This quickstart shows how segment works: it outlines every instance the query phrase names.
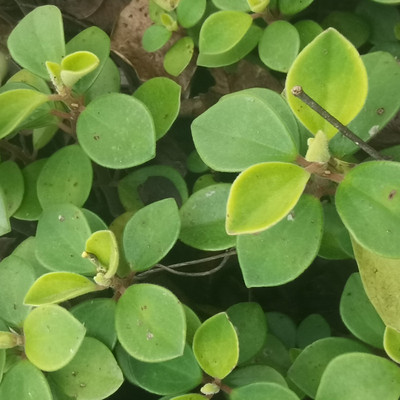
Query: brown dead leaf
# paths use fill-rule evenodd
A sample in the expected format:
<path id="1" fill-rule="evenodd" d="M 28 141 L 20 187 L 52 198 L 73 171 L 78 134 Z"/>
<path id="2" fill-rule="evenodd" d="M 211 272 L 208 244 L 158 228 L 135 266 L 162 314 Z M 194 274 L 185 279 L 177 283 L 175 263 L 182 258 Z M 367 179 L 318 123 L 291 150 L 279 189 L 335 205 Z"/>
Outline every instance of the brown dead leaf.
<path id="1" fill-rule="evenodd" d="M 162 76 L 170 78 L 180 84 L 185 91 L 188 87 L 196 68 L 196 66 L 193 60 L 180 76 L 175 77 L 168 74 L 164 69 L 163 64 L 164 56 L 168 49 L 178 40 L 184 36 L 183 32 L 175 32 L 167 44 L 159 51 L 150 53 L 144 50 L 142 46 L 142 38 L 145 31 L 152 23 L 148 13 L 148 0 L 132 0 L 129 5 L 125 7 L 121 13 L 111 36 L 111 49 L 115 53 L 127 63 L 134 68 L 140 80 L 145 81 L 151 78 Z"/>

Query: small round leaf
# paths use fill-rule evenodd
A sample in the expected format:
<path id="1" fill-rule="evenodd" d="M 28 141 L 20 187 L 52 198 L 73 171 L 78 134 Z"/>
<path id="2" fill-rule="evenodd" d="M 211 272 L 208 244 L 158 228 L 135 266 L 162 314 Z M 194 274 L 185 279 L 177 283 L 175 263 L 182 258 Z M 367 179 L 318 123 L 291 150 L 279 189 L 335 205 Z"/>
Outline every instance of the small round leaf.
<path id="1" fill-rule="evenodd" d="M 192 58 L 194 50 L 194 43 L 192 37 L 183 37 L 176 42 L 167 52 L 164 57 L 164 61 L 163 64 L 166 72 L 173 76 L 179 76 L 189 64 Z"/>
<path id="2" fill-rule="evenodd" d="M 258 382 L 238 388 L 234 389 L 230 395 L 230 399 L 235 400 L 245 400 L 249 399 L 254 400 L 263 400 L 267 399 L 282 400 L 299 400 L 299 398 L 294 392 L 287 388 L 285 388 L 276 383 Z"/>

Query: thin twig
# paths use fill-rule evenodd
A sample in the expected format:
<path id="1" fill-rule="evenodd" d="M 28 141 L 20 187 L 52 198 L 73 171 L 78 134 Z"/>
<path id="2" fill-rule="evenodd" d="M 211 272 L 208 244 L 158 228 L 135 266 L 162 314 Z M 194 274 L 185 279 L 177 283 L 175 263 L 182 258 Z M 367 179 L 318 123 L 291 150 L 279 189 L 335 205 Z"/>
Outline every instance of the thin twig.
<path id="1" fill-rule="evenodd" d="M 340 131 L 341 134 L 353 142 L 361 149 L 376 160 L 384 160 L 388 159 L 381 155 L 373 148 L 360 138 L 322 107 L 314 100 L 307 94 L 306 94 L 301 86 L 295 86 L 291 89 L 291 93 L 298 98 L 322 117 L 333 126 Z"/>
<path id="2" fill-rule="evenodd" d="M 15 157 L 19 159 L 25 164 L 32 162 L 32 157 L 27 154 L 19 147 L 5 140 L 1 140 L 0 143 L 0 148 L 5 150 L 12 154 Z"/>

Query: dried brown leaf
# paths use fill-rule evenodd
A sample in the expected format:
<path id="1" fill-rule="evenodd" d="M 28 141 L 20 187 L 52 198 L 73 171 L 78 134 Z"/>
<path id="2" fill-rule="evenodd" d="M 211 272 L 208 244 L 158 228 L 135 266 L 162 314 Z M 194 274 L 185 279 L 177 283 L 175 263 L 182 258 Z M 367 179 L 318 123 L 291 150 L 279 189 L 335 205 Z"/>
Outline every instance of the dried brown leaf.
<path id="1" fill-rule="evenodd" d="M 189 85 L 196 68 L 196 66 L 193 60 L 187 68 L 178 77 L 174 77 L 168 74 L 164 69 L 163 64 L 164 56 L 168 49 L 178 40 L 184 36 L 183 31 L 175 32 L 167 44 L 159 51 L 150 53 L 144 50 L 142 46 L 142 38 L 145 31 L 152 23 L 149 17 L 148 6 L 148 0 L 133 0 L 122 11 L 111 36 L 111 48 L 117 55 L 134 68 L 140 80 L 145 81 L 153 77 L 162 76 L 172 79 L 181 85 L 184 91 Z"/>

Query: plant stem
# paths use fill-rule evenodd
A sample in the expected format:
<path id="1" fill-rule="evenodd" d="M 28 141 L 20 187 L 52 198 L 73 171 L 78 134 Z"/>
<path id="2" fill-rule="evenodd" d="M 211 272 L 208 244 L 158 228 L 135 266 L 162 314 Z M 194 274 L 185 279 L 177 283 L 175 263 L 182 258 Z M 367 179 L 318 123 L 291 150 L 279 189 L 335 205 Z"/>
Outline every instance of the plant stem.
<path id="1" fill-rule="evenodd" d="M 19 159 L 25 164 L 32 162 L 32 158 L 27 154 L 23 151 L 22 152 L 21 148 L 5 140 L 0 140 L 0 148 L 5 150 L 12 154 L 13 156 L 18 158 Z"/>
<path id="2" fill-rule="evenodd" d="M 341 134 L 356 144 L 360 148 L 373 158 L 377 160 L 383 160 L 388 159 L 382 156 L 373 148 L 355 134 L 347 127 L 340 122 L 307 94 L 306 94 L 301 86 L 295 86 L 291 89 L 291 93 L 298 98 L 322 117 L 333 126 L 340 131 Z"/>

